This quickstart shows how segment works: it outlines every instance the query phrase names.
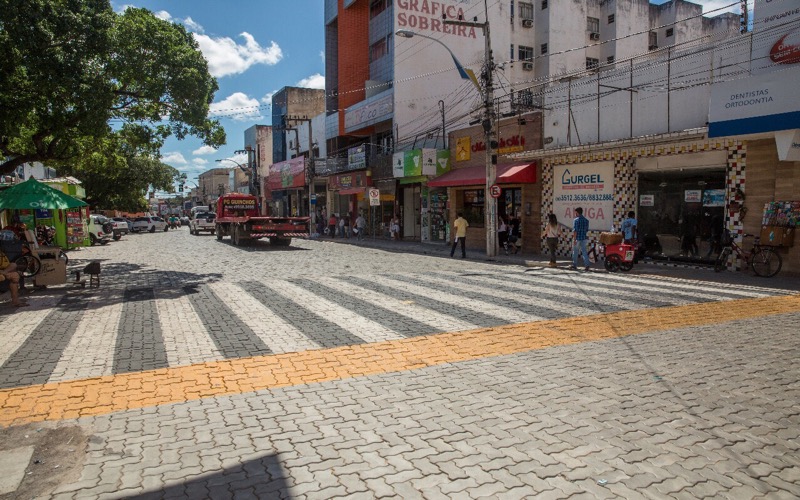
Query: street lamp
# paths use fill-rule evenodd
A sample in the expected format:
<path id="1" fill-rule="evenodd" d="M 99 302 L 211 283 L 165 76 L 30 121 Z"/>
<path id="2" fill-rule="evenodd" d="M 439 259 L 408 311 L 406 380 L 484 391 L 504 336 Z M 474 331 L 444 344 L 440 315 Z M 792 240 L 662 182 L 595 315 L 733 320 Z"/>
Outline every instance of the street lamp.
<path id="1" fill-rule="evenodd" d="M 214 161 L 219 162 L 228 161 L 233 163 L 247 175 L 249 188 L 251 193 L 255 193 L 253 186 L 254 182 L 252 174 L 244 165 L 237 162 L 231 159 L 227 158 L 217 159 Z"/>
<path id="2" fill-rule="evenodd" d="M 480 88 L 473 71 L 464 68 L 450 49 L 442 42 L 435 38 L 408 30 L 396 30 L 396 35 L 405 38 L 411 38 L 417 36 L 432 40 L 443 46 L 451 56 L 462 78 L 471 80 L 478 90 L 483 100 L 484 113 L 482 124 L 485 133 L 486 155 L 485 163 L 486 177 L 484 198 L 485 202 L 486 251 L 487 257 L 495 257 L 497 253 L 497 199 L 490 195 L 490 189 L 496 180 L 496 164 L 497 158 L 494 152 L 496 145 L 493 128 L 494 118 L 494 105 L 492 73 L 494 67 L 490 39 L 487 0 L 484 0 L 485 20 L 483 23 L 444 19 L 444 24 L 481 28 L 485 39 L 485 54 L 484 69 L 481 74 L 484 81 L 484 89 Z"/>

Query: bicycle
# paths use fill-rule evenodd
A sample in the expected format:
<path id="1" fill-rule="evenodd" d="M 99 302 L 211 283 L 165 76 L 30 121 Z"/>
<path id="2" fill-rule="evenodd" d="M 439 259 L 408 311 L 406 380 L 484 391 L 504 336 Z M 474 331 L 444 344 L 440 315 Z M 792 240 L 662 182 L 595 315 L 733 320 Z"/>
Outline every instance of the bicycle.
<path id="1" fill-rule="evenodd" d="M 730 256 L 734 253 L 748 265 L 757 276 L 766 277 L 771 277 L 776 275 L 780 270 L 782 266 L 782 257 L 772 247 L 760 245 L 759 238 L 756 237 L 752 250 L 748 252 L 738 245 L 728 233 L 724 235 L 723 247 L 714 264 L 714 271 L 719 272 L 727 268 L 727 263 Z M 752 237 L 755 235 L 749 234 L 744 234 L 743 237 Z"/>

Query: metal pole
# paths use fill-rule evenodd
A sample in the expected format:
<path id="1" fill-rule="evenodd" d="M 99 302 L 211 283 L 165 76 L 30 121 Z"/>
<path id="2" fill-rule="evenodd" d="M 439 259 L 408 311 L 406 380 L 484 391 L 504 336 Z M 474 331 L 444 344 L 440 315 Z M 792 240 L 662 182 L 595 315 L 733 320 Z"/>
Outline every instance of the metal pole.
<path id="1" fill-rule="evenodd" d="M 314 173 L 315 175 L 314 162 L 313 142 L 312 133 L 312 122 L 310 118 L 308 121 L 308 132 L 309 136 L 308 138 L 309 154 L 308 159 L 309 163 L 307 168 L 309 189 L 308 201 L 309 205 L 309 234 L 313 233 L 312 227 L 315 227 L 316 219 L 316 214 L 314 209 L 315 205 L 312 201 L 312 197 L 315 193 L 314 184 Z"/>
<path id="2" fill-rule="evenodd" d="M 447 149 L 447 138 L 446 134 L 445 115 L 445 108 L 443 99 L 438 101 L 440 107 L 440 111 L 442 116 L 442 123 L 443 145 L 443 149 Z"/>

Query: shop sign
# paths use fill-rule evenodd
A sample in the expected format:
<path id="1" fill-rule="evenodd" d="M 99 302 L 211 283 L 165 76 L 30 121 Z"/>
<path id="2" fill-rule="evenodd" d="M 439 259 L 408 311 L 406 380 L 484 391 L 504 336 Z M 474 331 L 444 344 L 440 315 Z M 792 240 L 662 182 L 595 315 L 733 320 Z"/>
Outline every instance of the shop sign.
<path id="1" fill-rule="evenodd" d="M 793 130 L 789 130 L 779 131 L 775 133 L 775 137 L 779 160 L 782 161 L 800 161 L 800 129 L 795 129 Z"/>
<path id="2" fill-rule="evenodd" d="M 613 224 L 614 190 L 613 178 L 614 172 L 614 162 L 599 162 L 597 163 L 562 165 L 554 167 L 554 212 L 560 221 L 568 225 L 576 217 L 575 208 L 582 207 L 584 216 L 589 219 L 589 230 L 608 230 Z"/>
<path id="3" fill-rule="evenodd" d="M 366 168 L 366 152 L 364 144 L 356 147 L 350 148 L 348 150 L 348 167 L 351 169 L 362 169 Z"/>
<path id="4" fill-rule="evenodd" d="M 800 18 L 800 10 L 796 2 L 789 2 L 777 0 L 763 0 L 754 9 L 753 16 L 754 35 L 752 39 L 752 61 L 754 74 L 777 71 L 785 69 L 787 65 L 800 65 L 800 30 L 797 26 L 797 22 Z"/>
<path id="5" fill-rule="evenodd" d="M 688 203 L 697 203 L 701 202 L 702 198 L 702 190 L 685 190 L 684 197 L 684 201 Z"/>
<path id="6" fill-rule="evenodd" d="M 293 159 L 273 164 L 270 167 L 269 172 L 268 191 L 280 190 L 304 187 L 306 185 L 305 170 L 305 157 L 298 157 Z"/>
<path id="7" fill-rule="evenodd" d="M 231 198 L 223 198 L 223 205 L 225 210 L 255 210 L 256 206 L 256 199 L 252 198 L 245 198 L 233 197 Z"/>
<path id="8" fill-rule="evenodd" d="M 393 110 L 393 95 L 390 91 L 387 95 L 374 101 L 365 103 L 365 104 L 360 103 L 349 108 L 345 112 L 345 131 L 350 132 L 378 122 L 384 120 L 392 114 Z"/>
<path id="9" fill-rule="evenodd" d="M 525 137 L 520 134 L 512 136 L 499 138 L 497 152 L 500 154 L 507 154 L 524 151 L 525 141 Z M 479 141 L 471 147 L 471 152 L 477 152 L 486 151 L 486 145 L 483 141 Z"/>
<path id="10" fill-rule="evenodd" d="M 398 178 L 403 178 L 404 174 L 405 152 L 397 152 L 393 154 L 392 162 L 393 168 L 393 177 Z"/>
<path id="11" fill-rule="evenodd" d="M 330 190 L 339 190 L 360 187 L 365 187 L 369 185 L 368 178 L 365 171 L 334 175 L 328 178 Z"/>
<path id="12" fill-rule="evenodd" d="M 703 207 L 725 207 L 725 189 L 711 189 L 703 191 Z"/>
<path id="13" fill-rule="evenodd" d="M 48 209 L 36 209 L 35 214 L 36 219 L 49 219 L 53 217 L 52 212 L 52 210 Z"/>
<path id="14" fill-rule="evenodd" d="M 655 195 L 640 195 L 639 200 L 639 206 L 642 207 L 654 207 Z"/>
<path id="15" fill-rule="evenodd" d="M 471 139 L 469 136 L 457 138 L 456 153 L 456 161 L 466 161 L 470 160 L 471 156 Z"/>

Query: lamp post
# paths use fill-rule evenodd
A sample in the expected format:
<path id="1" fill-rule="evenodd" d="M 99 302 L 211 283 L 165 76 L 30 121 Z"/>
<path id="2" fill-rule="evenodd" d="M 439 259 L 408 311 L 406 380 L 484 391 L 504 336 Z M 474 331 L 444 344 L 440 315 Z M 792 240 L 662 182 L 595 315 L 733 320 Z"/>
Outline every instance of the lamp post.
<path id="1" fill-rule="evenodd" d="M 251 193 L 254 193 L 255 191 L 253 187 L 254 181 L 251 170 L 246 169 L 244 165 L 237 162 L 231 159 L 227 158 L 218 159 L 214 160 L 219 163 L 219 162 L 228 161 L 233 163 L 247 175 L 248 179 L 248 186 Z"/>
<path id="2" fill-rule="evenodd" d="M 483 101 L 483 117 L 481 122 L 484 130 L 486 149 L 486 156 L 485 163 L 486 177 L 484 197 L 485 202 L 486 252 L 487 257 L 495 257 L 497 253 L 497 199 L 490 195 L 490 187 L 496 182 L 496 167 L 497 157 L 494 152 L 496 145 L 494 129 L 494 102 L 492 73 L 494 68 L 493 57 L 491 47 L 487 4 L 484 0 L 485 22 L 469 22 L 461 20 L 444 20 L 444 24 L 463 26 L 482 29 L 485 40 L 485 58 L 483 70 L 481 75 L 484 85 L 482 90 L 478 84 L 472 71 L 463 67 L 449 48 L 442 42 L 435 38 L 408 30 L 398 30 L 395 35 L 406 38 L 411 38 L 417 36 L 432 40 L 443 46 L 450 54 L 462 78 L 471 80 L 479 90 Z"/>

